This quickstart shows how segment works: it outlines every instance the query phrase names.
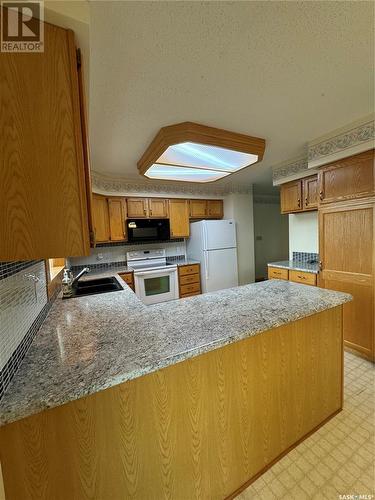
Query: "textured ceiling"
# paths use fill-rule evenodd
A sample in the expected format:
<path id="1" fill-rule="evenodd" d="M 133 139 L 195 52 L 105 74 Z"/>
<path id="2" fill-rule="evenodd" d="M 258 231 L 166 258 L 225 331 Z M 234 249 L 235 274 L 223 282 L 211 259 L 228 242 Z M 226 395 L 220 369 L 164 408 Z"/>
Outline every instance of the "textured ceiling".
<path id="1" fill-rule="evenodd" d="M 133 179 L 139 179 L 136 163 L 160 127 L 184 121 L 191 121 L 265 138 L 267 142 L 265 155 L 262 162 L 229 177 L 231 182 L 256 184 L 259 191 L 271 190 L 271 165 L 303 154 L 306 142 L 372 112 L 374 105 L 374 2 L 254 2 L 154 2 L 90 1 L 90 131 L 93 169 L 98 172 Z"/>

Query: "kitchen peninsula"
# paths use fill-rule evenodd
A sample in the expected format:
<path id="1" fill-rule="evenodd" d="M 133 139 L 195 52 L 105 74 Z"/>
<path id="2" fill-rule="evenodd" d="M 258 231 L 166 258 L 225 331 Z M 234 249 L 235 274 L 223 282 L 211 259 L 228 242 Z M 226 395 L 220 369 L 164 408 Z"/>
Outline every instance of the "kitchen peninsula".
<path id="1" fill-rule="evenodd" d="M 342 370 L 343 366 L 342 305 L 351 299 L 350 295 L 279 280 L 269 281 L 149 306 L 143 305 L 129 287 L 116 275 L 123 287 L 122 291 L 94 296 L 56 301 L 0 405 L 0 453 L 7 499 L 95 499 L 206 498 L 220 499 L 230 497 L 342 408 Z"/>

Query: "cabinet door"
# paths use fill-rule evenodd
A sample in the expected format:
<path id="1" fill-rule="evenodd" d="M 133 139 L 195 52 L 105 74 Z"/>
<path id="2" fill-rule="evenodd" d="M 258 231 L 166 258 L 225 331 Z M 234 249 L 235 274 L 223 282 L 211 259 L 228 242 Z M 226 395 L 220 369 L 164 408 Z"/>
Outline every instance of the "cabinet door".
<path id="1" fill-rule="evenodd" d="M 197 200 L 190 200 L 190 218 L 206 218 L 207 214 L 207 200 L 195 199 Z"/>
<path id="2" fill-rule="evenodd" d="M 221 219 L 223 216 L 223 200 L 207 200 L 207 216 L 210 218 Z"/>
<path id="3" fill-rule="evenodd" d="M 375 193 L 374 158 L 374 149 L 330 164 L 322 168 L 319 174 L 319 188 L 320 204 L 332 203 L 333 202 L 370 196 Z"/>
<path id="4" fill-rule="evenodd" d="M 303 179 L 303 190 L 304 206 L 304 210 L 310 210 L 318 208 L 318 179 L 317 175 Z"/>
<path id="5" fill-rule="evenodd" d="M 1 92 L 1 111 L 0 130 L 1 138 L 0 161 L 0 261 L 12 261 L 59 257 L 88 255 L 90 251 L 89 231 L 87 213 L 86 180 L 84 164 L 76 52 L 73 32 L 50 24 L 44 23 L 44 53 L 2 53 L 0 57 Z"/>
<path id="6" fill-rule="evenodd" d="M 110 241 L 122 241 L 126 240 L 125 219 L 125 203 L 124 199 L 120 198 L 114 198 L 110 197 L 112 198 L 108 198 L 109 219 L 110 235 Z"/>
<path id="7" fill-rule="evenodd" d="M 353 301 L 344 305 L 343 326 L 345 344 L 373 359 L 374 355 L 374 230 L 375 204 L 369 203 L 351 202 L 353 203 L 338 204 L 334 207 L 326 207 L 320 210 L 319 230 L 320 234 L 320 254 L 322 261 L 321 284 L 325 288 L 346 292 L 353 296 Z"/>
<path id="8" fill-rule="evenodd" d="M 151 197 L 148 201 L 149 215 L 151 218 L 164 218 L 168 217 L 168 203 L 166 199 L 152 198 Z"/>
<path id="9" fill-rule="evenodd" d="M 189 221 L 189 204 L 188 200 L 172 199 L 169 202 L 169 208 L 170 224 L 171 238 L 178 238 L 189 237 L 190 232 Z"/>
<path id="10" fill-rule="evenodd" d="M 130 218 L 147 218 L 148 216 L 148 202 L 147 198 L 127 198 L 127 217 Z"/>
<path id="11" fill-rule="evenodd" d="M 290 213 L 297 212 L 302 210 L 302 205 L 301 201 L 302 195 L 302 181 L 298 180 L 281 185 L 281 190 L 280 194 L 281 202 L 281 213 Z"/>
<path id="12" fill-rule="evenodd" d="M 103 242 L 107 242 L 110 240 L 110 236 L 109 215 L 107 198 L 103 196 L 97 195 L 94 194 L 92 200 L 92 208 L 93 220 L 95 235 L 95 239 L 97 243 Z"/>

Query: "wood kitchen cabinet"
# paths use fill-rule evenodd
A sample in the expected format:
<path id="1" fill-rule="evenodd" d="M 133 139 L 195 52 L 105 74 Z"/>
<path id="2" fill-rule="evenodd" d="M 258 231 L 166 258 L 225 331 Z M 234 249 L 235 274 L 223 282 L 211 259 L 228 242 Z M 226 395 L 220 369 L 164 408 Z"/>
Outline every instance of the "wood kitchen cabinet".
<path id="1" fill-rule="evenodd" d="M 167 218 L 168 216 L 168 200 L 160 198 L 149 198 L 148 201 L 148 207 L 149 217 L 152 218 Z"/>
<path id="2" fill-rule="evenodd" d="M 183 199 L 169 199 L 169 207 L 170 229 L 171 238 L 185 238 L 189 237 L 190 233 L 189 220 L 189 200 Z"/>
<path id="3" fill-rule="evenodd" d="M 223 217 L 223 200 L 209 200 L 195 199 L 191 199 L 189 203 L 190 209 L 190 218 L 195 219 L 203 219 L 207 218 L 220 219 Z"/>
<path id="4" fill-rule="evenodd" d="M 317 209 L 318 205 L 318 179 L 317 175 L 316 175 L 302 179 L 303 184 L 302 186 L 303 194 L 303 207 L 304 211 Z"/>
<path id="5" fill-rule="evenodd" d="M 375 194 L 375 181 L 374 150 L 370 150 L 329 164 L 319 170 L 319 189 L 320 205 L 341 201 L 372 196 Z"/>
<path id="6" fill-rule="evenodd" d="M 93 196 L 92 205 L 94 226 L 95 238 L 97 243 L 124 241 L 127 239 L 125 222 L 126 216 L 126 206 L 124 198 L 116 197 L 107 197 L 95 194 Z"/>
<path id="7" fill-rule="evenodd" d="M 285 214 L 290 213 L 296 213 L 304 211 L 316 210 L 318 206 L 318 179 L 317 174 L 309 177 L 295 181 L 283 184 L 280 187 L 281 213 Z"/>
<path id="8" fill-rule="evenodd" d="M 127 210 L 128 218 L 168 218 L 168 200 L 160 198 L 127 198 Z"/>
<path id="9" fill-rule="evenodd" d="M 128 218 L 144 218 L 148 216 L 148 199 L 146 198 L 127 198 L 126 202 L 127 204 L 127 214 Z"/>
<path id="10" fill-rule="evenodd" d="M 302 211 L 302 202 L 301 204 L 302 196 L 302 180 L 298 180 L 281 185 L 280 199 L 281 203 L 281 214 L 298 212 Z"/>
<path id="11" fill-rule="evenodd" d="M 1 93 L 2 101 L 0 131 L 2 142 L 0 153 L 1 174 L 0 179 L 0 261 L 30 260 L 56 257 L 89 255 L 90 247 L 88 193 L 90 193 L 88 167 L 85 163 L 83 136 L 82 104 L 80 97 L 77 56 L 73 32 L 45 22 L 44 27 L 44 53 L 2 53 L 0 57 Z"/>
<path id="12" fill-rule="evenodd" d="M 194 199 L 189 201 L 190 218 L 205 218 L 207 214 L 207 200 L 198 199 Z"/>
<path id="13" fill-rule="evenodd" d="M 200 269 L 200 264 L 188 264 L 190 265 L 178 266 L 179 294 L 180 298 L 183 298 L 201 294 Z"/>
<path id="14" fill-rule="evenodd" d="M 374 313 L 375 245 L 374 241 L 375 235 L 375 198 L 363 200 L 355 200 L 334 204 L 319 209 L 319 235 L 320 255 L 322 266 L 320 285 L 325 288 L 350 293 L 354 300 L 344 305 L 343 321 L 344 341 L 346 346 L 355 350 L 374 361 Z"/>

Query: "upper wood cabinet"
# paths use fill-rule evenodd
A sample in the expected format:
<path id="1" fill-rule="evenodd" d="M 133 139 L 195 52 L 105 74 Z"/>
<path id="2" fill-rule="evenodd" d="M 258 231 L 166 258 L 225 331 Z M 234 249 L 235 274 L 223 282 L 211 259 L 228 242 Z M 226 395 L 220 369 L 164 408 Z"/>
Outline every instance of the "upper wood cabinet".
<path id="1" fill-rule="evenodd" d="M 335 162 L 322 167 L 319 173 L 319 190 L 320 204 L 325 204 L 340 201 L 371 196 L 375 194 L 374 154 L 374 150 L 370 150 Z"/>
<path id="2" fill-rule="evenodd" d="M 194 200 L 190 200 L 189 204 L 190 218 L 205 218 L 207 214 L 207 200 L 197 199 L 192 199 Z"/>
<path id="3" fill-rule="evenodd" d="M 223 217 L 223 200 L 209 200 L 195 199 L 191 199 L 189 204 L 190 206 L 190 218 L 194 219 L 211 218 L 215 218 L 219 219 Z"/>
<path id="4" fill-rule="evenodd" d="M 303 179 L 303 206 L 304 210 L 312 210 L 318 208 L 318 179 L 317 174 L 313 176 L 309 177 Z"/>
<path id="5" fill-rule="evenodd" d="M 152 218 L 164 218 L 168 217 L 168 202 L 166 199 L 156 198 L 149 198 L 148 203 L 149 213 L 149 217 Z"/>
<path id="6" fill-rule="evenodd" d="M 148 216 L 148 199 L 146 198 L 127 198 L 126 202 L 127 204 L 127 214 L 128 218 L 143 218 Z"/>
<path id="7" fill-rule="evenodd" d="M 0 131 L 1 137 L 0 160 L 0 261 L 30 260 L 69 256 L 81 256 L 90 254 L 89 217 L 87 201 L 91 188 L 85 184 L 89 182 L 83 148 L 82 113 L 75 42 L 73 32 L 45 22 L 44 27 L 44 53 L 2 53 L 0 57 L 1 91 L 1 108 Z"/>
<path id="8" fill-rule="evenodd" d="M 126 228 L 125 219 L 126 221 L 126 206 L 125 199 L 112 197 L 107 199 L 108 203 L 109 217 L 110 241 L 123 241 L 127 239 Z"/>
<path id="9" fill-rule="evenodd" d="M 169 207 L 170 229 L 171 238 L 182 238 L 189 237 L 190 233 L 189 220 L 189 200 L 181 199 L 169 199 Z"/>
<path id="10" fill-rule="evenodd" d="M 109 229 L 109 216 L 108 205 L 106 197 L 94 194 L 92 198 L 92 204 L 93 218 L 95 237 L 95 241 L 98 243 L 105 242 L 109 241 L 110 230 Z"/>
<path id="11" fill-rule="evenodd" d="M 122 241 L 126 241 L 127 237 L 125 224 L 126 214 L 125 198 L 115 197 L 107 197 L 95 194 L 94 193 L 92 203 L 95 238 L 97 243 Z"/>
<path id="12" fill-rule="evenodd" d="M 291 213 L 298 212 L 302 210 L 302 202 L 301 204 L 302 196 L 302 180 L 298 180 L 281 185 L 280 197 L 281 203 L 281 213 Z"/>
<path id="13" fill-rule="evenodd" d="M 223 216 L 223 200 L 207 200 L 207 217 L 210 218 L 216 218 L 221 219 Z"/>
<path id="14" fill-rule="evenodd" d="M 168 200 L 160 198 L 127 198 L 127 214 L 128 218 L 168 218 Z"/>
<path id="15" fill-rule="evenodd" d="M 284 184 L 280 186 L 281 213 L 294 213 L 303 211 L 316 210 L 318 206 L 318 202 L 317 185 L 318 181 L 317 174 L 309 177 Z"/>

